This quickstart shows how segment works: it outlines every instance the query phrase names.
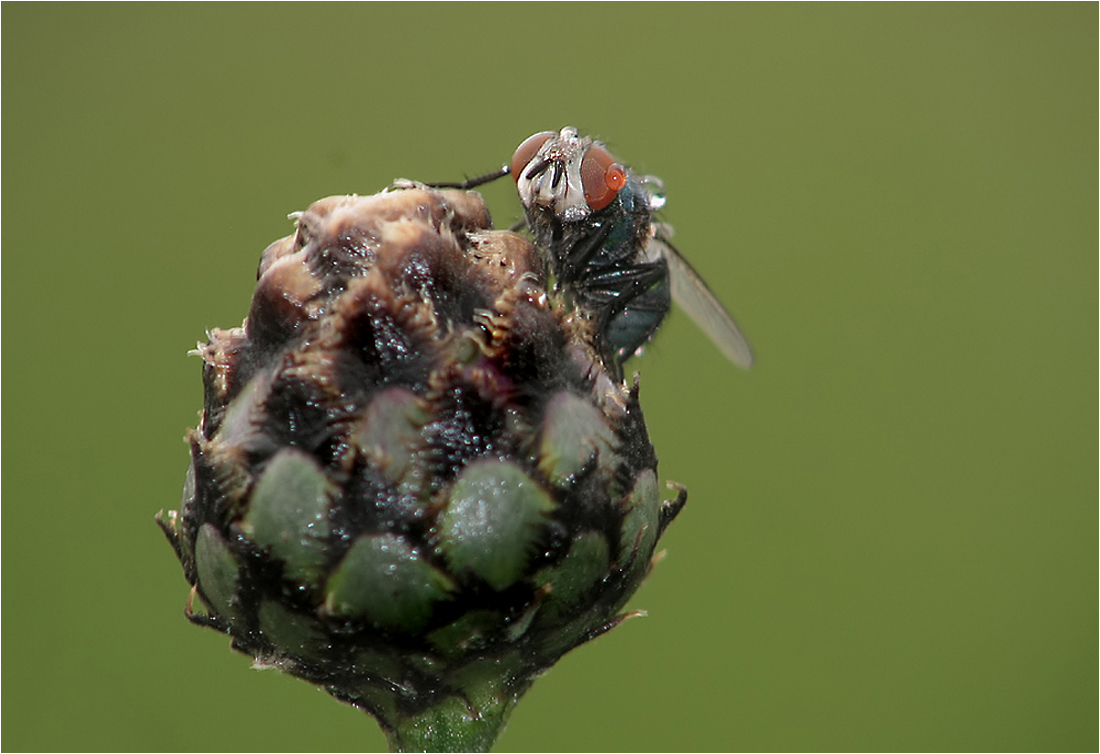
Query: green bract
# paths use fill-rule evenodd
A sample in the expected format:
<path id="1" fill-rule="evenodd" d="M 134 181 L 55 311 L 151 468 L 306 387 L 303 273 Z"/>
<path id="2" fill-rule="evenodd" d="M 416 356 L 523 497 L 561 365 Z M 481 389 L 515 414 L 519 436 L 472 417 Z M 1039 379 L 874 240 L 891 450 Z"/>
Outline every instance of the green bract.
<path id="1" fill-rule="evenodd" d="M 190 432 L 191 461 L 180 509 L 158 515 L 193 587 L 189 618 L 232 635 L 234 648 L 318 685 L 378 717 L 395 748 L 488 748 L 521 694 L 563 654 L 622 621 L 621 609 L 649 571 L 657 538 L 685 501 L 660 503 L 654 456 L 636 392 L 611 377 L 592 342 L 594 325 L 547 287 L 541 254 L 519 235 L 494 230 L 478 194 L 411 187 L 368 197 L 334 197 L 317 202 L 298 217 L 296 233 L 265 250 L 250 311 L 242 328 L 214 330 L 200 347 L 206 400 L 199 429 Z"/>

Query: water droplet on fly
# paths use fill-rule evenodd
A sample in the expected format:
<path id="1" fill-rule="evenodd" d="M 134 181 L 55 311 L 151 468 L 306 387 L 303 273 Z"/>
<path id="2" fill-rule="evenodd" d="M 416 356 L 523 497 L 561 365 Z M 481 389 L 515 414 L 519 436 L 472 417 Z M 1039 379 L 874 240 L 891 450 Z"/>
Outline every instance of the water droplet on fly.
<path id="1" fill-rule="evenodd" d="M 651 211 L 657 211 L 664 207 L 667 200 L 665 187 L 662 181 L 655 176 L 644 176 L 639 178 L 649 197 L 649 206 Z"/>

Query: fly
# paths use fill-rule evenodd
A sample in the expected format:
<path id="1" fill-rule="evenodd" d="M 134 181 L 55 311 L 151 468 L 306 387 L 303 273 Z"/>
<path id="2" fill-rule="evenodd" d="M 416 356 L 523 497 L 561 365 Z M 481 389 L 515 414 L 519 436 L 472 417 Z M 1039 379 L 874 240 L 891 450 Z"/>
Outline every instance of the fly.
<path id="1" fill-rule="evenodd" d="M 595 317 L 600 344 L 620 366 L 654 336 L 675 300 L 732 363 L 747 369 L 753 362 L 751 349 L 733 319 L 695 271 L 671 243 L 671 227 L 654 221 L 653 213 L 665 204 L 661 182 L 653 177 L 639 177 L 612 156 L 604 145 L 568 126 L 559 132 L 548 131 L 532 135 L 517 148 L 510 163 L 493 173 L 458 184 L 439 184 L 435 186 L 468 189 L 512 174 L 536 245 L 545 250 L 557 285 L 569 295 L 574 305 Z"/>

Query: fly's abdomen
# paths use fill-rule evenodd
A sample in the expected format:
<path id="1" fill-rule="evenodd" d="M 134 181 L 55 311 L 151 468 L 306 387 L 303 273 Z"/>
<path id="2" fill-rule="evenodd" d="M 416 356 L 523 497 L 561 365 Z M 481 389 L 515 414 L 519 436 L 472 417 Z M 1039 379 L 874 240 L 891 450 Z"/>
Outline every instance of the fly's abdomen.
<path id="1" fill-rule="evenodd" d="M 626 306 L 620 311 L 610 314 L 604 328 L 604 338 L 620 363 L 634 354 L 653 337 L 671 308 L 671 292 L 666 266 L 662 263 L 657 263 L 662 270 L 643 270 L 647 277 L 652 277 L 653 281 L 649 287 L 634 295 Z"/>

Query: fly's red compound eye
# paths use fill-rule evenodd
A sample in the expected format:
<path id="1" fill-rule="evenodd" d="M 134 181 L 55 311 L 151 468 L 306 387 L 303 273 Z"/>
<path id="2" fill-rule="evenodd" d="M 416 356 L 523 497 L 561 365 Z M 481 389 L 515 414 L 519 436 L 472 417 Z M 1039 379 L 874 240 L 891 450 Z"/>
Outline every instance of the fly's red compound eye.
<path id="1" fill-rule="evenodd" d="M 526 139 L 515 151 L 510 166 L 510 171 L 518 184 L 521 172 L 532 160 L 540 148 L 551 138 L 557 136 L 557 132 L 547 131 L 538 133 Z"/>
<path id="2" fill-rule="evenodd" d="M 608 206 L 626 184 L 627 178 L 626 170 L 601 146 L 593 145 L 584 156 L 580 170 L 586 202 L 593 211 L 598 211 Z"/>

